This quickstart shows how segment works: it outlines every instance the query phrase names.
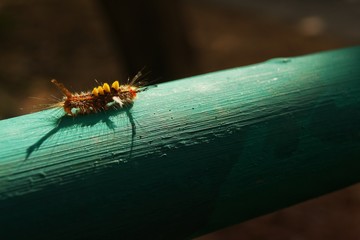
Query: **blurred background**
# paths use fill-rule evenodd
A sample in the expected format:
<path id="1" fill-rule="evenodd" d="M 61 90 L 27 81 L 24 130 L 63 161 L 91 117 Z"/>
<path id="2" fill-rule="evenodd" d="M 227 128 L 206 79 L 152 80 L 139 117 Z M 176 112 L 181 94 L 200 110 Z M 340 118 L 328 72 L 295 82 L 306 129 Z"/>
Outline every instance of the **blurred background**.
<path id="1" fill-rule="evenodd" d="M 62 96 L 50 82 L 53 77 L 62 82 L 72 91 L 80 91 L 90 89 L 94 86 L 94 78 L 105 83 L 117 79 L 124 81 L 135 74 L 144 67 L 151 72 L 151 76 L 159 82 L 164 82 L 199 74 L 256 63 L 276 57 L 287 57 L 352 46 L 360 44 L 360 0 L 326 0 L 321 1 L 299 0 L 206 0 L 189 1 L 183 0 L 153 0 L 149 1 L 131 0 L 116 1 L 106 0 L 80 0 L 74 1 L 50 0 L 0 0 L 0 120 L 32 112 L 35 105 L 53 103 L 51 96 Z M 216 232 L 197 239 L 202 240 L 264 239 L 360 239 L 360 186 L 356 185 L 347 189 Z"/>

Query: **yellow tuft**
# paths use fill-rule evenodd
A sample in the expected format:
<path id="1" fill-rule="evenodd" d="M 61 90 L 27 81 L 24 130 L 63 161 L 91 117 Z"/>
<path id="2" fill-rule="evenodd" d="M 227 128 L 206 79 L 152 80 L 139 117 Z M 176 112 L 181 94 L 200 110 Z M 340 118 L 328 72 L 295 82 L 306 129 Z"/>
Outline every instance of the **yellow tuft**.
<path id="1" fill-rule="evenodd" d="M 116 90 L 120 89 L 119 88 L 119 83 L 117 80 L 113 82 L 111 87 Z"/>
<path id="2" fill-rule="evenodd" d="M 110 87 L 108 83 L 104 83 L 103 86 L 104 91 L 110 93 Z"/>
<path id="3" fill-rule="evenodd" d="M 102 86 L 98 86 L 98 89 L 97 87 L 98 92 L 100 95 L 104 95 L 104 88 L 103 90 Z"/>
<path id="4" fill-rule="evenodd" d="M 95 96 L 98 96 L 99 92 L 97 88 L 95 88 L 92 90 L 92 94 Z"/>

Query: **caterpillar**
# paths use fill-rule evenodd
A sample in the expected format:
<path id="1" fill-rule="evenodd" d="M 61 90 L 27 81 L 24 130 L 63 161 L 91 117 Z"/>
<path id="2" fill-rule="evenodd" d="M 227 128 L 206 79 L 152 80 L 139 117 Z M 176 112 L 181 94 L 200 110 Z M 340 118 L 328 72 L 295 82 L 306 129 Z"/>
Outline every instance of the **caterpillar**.
<path id="1" fill-rule="evenodd" d="M 107 83 L 105 83 L 101 86 L 94 87 L 92 91 L 89 91 L 77 93 L 73 93 L 68 90 L 63 84 L 54 79 L 50 80 L 64 95 L 63 99 L 60 102 L 56 103 L 54 107 L 62 107 L 67 115 L 75 117 L 79 115 L 83 115 L 105 111 L 111 108 L 123 108 L 132 104 L 137 95 L 137 93 L 146 90 L 146 88 L 133 85 L 142 76 L 140 71 L 128 84 L 122 85 L 117 80 L 112 83 L 111 86 Z"/>

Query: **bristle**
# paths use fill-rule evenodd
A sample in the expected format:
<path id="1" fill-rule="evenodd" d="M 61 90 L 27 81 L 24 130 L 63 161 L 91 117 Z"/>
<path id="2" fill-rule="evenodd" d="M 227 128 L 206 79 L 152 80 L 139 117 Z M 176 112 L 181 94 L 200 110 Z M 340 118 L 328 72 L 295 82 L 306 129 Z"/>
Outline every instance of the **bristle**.
<path id="1" fill-rule="evenodd" d="M 98 92 L 100 95 L 104 95 L 104 88 L 103 90 L 102 86 L 98 86 L 98 89 L 97 87 Z"/>
<path id="2" fill-rule="evenodd" d="M 113 82 L 111 87 L 116 90 L 120 89 L 119 88 L 119 83 L 117 80 Z"/>
<path id="3" fill-rule="evenodd" d="M 92 90 L 92 94 L 95 96 L 98 96 L 99 92 L 97 88 L 95 88 Z"/>
<path id="4" fill-rule="evenodd" d="M 64 101 L 59 101 L 59 102 L 51 104 L 48 104 L 50 105 L 45 108 L 45 109 L 56 108 L 61 108 L 59 107 L 63 108 L 64 104 Z"/>
<path id="5" fill-rule="evenodd" d="M 66 97 L 70 98 L 72 95 L 70 91 L 61 83 L 57 82 L 57 80 L 56 79 L 52 79 L 51 82 L 56 85 L 59 89 Z"/>
<path id="6" fill-rule="evenodd" d="M 110 87 L 108 83 L 104 83 L 103 86 L 103 90 L 106 92 L 110 93 L 111 91 L 110 92 Z"/>
<path id="7" fill-rule="evenodd" d="M 123 108 L 123 104 L 124 104 L 122 100 L 117 96 L 115 96 L 114 95 L 113 100 L 119 104 L 121 108 L 122 106 Z"/>

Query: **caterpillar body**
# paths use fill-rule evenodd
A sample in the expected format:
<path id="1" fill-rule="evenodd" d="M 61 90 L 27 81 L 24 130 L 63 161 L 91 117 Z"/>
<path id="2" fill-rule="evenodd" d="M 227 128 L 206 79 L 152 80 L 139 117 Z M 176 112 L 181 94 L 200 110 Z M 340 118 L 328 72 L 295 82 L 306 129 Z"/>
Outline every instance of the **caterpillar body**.
<path id="1" fill-rule="evenodd" d="M 141 75 L 140 71 L 128 84 L 122 85 L 117 80 L 112 83 L 111 86 L 107 83 L 105 83 L 101 86 L 94 87 L 92 91 L 83 92 L 79 93 L 73 93 L 68 90 L 63 84 L 54 79 L 50 81 L 56 85 L 59 89 L 64 95 L 63 99 L 54 106 L 58 107 L 62 107 L 67 115 L 72 116 L 83 115 L 105 111 L 111 108 L 123 108 L 132 104 L 137 95 L 138 92 L 146 90 L 146 88 L 142 87 L 135 86 L 134 84 Z"/>

